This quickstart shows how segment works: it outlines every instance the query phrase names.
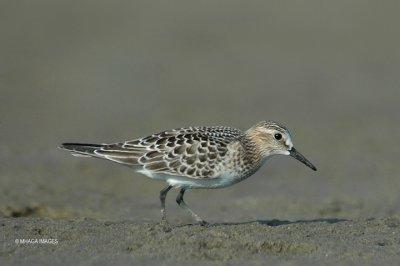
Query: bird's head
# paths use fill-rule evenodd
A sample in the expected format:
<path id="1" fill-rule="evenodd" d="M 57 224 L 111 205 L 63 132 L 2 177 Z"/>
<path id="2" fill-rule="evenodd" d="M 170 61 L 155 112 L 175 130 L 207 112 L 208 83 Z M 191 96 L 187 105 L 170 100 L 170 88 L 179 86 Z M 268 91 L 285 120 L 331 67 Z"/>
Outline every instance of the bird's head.
<path id="1" fill-rule="evenodd" d="M 293 147 L 291 136 L 287 128 L 275 122 L 269 121 L 263 121 L 258 123 L 249 129 L 246 134 L 256 146 L 260 153 L 264 158 L 274 155 L 289 155 L 293 157 L 312 169 L 312 170 L 316 171 L 316 167 Z"/>

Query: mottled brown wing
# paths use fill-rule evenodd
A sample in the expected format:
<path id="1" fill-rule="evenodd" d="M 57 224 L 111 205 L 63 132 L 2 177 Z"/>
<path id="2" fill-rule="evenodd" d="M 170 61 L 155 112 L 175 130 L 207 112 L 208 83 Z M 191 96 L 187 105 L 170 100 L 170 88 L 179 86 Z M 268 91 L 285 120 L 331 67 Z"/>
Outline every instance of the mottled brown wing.
<path id="1" fill-rule="evenodd" d="M 225 127 L 190 127 L 161 132 L 145 138 L 105 146 L 96 153 L 107 159 L 131 166 L 141 166 L 145 170 L 151 171 L 155 173 L 162 173 L 181 176 L 185 176 L 193 178 L 212 178 L 218 176 L 219 166 L 224 160 L 228 150 L 226 145 L 235 140 L 243 133 L 239 130 Z"/>

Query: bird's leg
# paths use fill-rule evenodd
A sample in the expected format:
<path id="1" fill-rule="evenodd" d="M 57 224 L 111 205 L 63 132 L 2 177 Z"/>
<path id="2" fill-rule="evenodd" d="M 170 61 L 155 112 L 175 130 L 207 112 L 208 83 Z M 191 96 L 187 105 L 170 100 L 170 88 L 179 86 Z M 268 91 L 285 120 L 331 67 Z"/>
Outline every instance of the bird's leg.
<path id="1" fill-rule="evenodd" d="M 187 206 L 183 199 L 184 193 L 185 193 L 185 189 L 183 187 L 179 192 L 178 197 L 177 195 L 176 201 L 181 208 L 182 208 L 191 214 L 194 219 L 201 225 L 203 226 L 209 224 L 201 218 Z"/>
<path id="2" fill-rule="evenodd" d="M 171 184 L 160 191 L 160 195 L 161 207 L 161 212 L 162 216 L 161 223 L 167 224 L 166 213 L 165 206 L 165 202 L 166 196 L 168 192 L 172 187 Z"/>

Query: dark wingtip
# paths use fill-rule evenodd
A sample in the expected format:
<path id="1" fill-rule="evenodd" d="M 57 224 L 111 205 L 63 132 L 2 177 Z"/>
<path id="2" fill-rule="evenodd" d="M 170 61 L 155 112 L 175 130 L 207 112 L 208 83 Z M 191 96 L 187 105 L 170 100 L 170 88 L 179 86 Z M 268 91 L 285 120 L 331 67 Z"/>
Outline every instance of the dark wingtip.
<path id="1" fill-rule="evenodd" d="M 59 146 L 57 147 L 60 149 L 66 149 L 68 150 L 77 145 L 79 143 L 63 143 Z"/>
<path id="2" fill-rule="evenodd" d="M 80 143 L 63 143 L 57 147 L 61 149 L 72 150 L 79 150 L 83 149 L 87 150 L 87 149 L 91 150 L 92 149 L 100 148 L 104 145 L 98 144 Z"/>
<path id="3" fill-rule="evenodd" d="M 67 149 L 67 147 L 69 143 L 63 143 L 57 147 L 60 149 Z"/>

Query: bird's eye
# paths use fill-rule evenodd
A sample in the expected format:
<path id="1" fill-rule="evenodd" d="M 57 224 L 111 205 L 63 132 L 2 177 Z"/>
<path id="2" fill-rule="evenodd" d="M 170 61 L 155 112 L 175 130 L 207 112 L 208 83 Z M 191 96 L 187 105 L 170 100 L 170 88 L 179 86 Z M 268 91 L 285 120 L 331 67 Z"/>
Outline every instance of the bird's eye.
<path id="1" fill-rule="evenodd" d="M 282 134 L 278 133 L 277 132 L 274 136 L 275 139 L 277 140 L 281 140 L 282 138 Z"/>

